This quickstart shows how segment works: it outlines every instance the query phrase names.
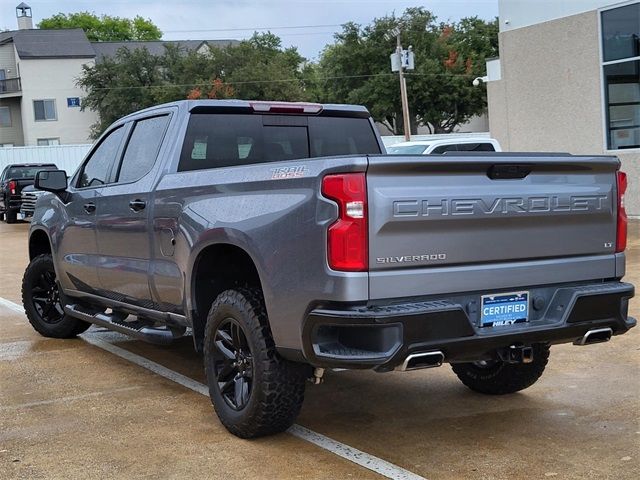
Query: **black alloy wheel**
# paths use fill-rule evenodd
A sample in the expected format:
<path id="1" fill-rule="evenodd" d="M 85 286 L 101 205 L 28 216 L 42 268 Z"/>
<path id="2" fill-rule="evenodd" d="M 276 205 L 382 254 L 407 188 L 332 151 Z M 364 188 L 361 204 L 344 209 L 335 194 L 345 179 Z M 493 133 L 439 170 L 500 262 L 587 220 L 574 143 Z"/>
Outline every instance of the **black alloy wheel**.
<path id="1" fill-rule="evenodd" d="M 59 291 L 57 282 L 55 272 L 47 269 L 42 271 L 31 286 L 31 299 L 34 307 L 37 313 L 44 322 L 52 325 L 61 322 L 64 316 L 64 311 L 60 299 Z"/>
<path id="2" fill-rule="evenodd" d="M 254 438 L 284 431 L 294 423 L 302 405 L 306 380 L 311 374 L 309 366 L 280 358 L 271 334 L 262 292 L 257 288 L 242 287 L 222 291 L 210 307 L 204 334 L 204 361 L 210 397 L 216 413 L 224 426 L 232 433 L 241 438 Z"/>
<path id="3" fill-rule="evenodd" d="M 234 318 L 225 318 L 216 329 L 213 354 L 214 362 L 214 373 L 220 393 L 227 404 L 233 409 L 237 411 L 241 410 L 248 404 L 252 391 L 254 365 L 253 358 L 246 336 L 240 324 Z"/>
<path id="4" fill-rule="evenodd" d="M 65 314 L 64 310 L 65 300 L 64 292 L 60 291 L 51 254 L 41 254 L 31 260 L 25 271 L 22 283 L 22 296 L 23 306 L 27 317 L 33 328 L 45 337 L 58 338 L 72 338 L 88 329 L 91 324 Z"/>

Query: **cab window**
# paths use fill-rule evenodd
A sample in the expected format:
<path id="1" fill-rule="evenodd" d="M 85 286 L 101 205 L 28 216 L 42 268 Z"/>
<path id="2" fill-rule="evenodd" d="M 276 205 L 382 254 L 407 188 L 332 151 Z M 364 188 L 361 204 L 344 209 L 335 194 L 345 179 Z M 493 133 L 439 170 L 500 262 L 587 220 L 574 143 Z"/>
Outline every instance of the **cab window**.
<path id="1" fill-rule="evenodd" d="M 163 115 L 144 119 L 136 122 L 127 145 L 120 168 L 117 179 L 117 183 L 132 182 L 138 180 L 147 174 L 152 168 L 155 163 L 160 147 L 162 143 L 169 119 L 169 115 Z"/>
<path id="2" fill-rule="evenodd" d="M 124 127 L 119 127 L 108 134 L 93 152 L 88 160 L 84 165 L 77 184 L 77 188 L 95 187 L 109 183 L 112 169 L 117 160 L 117 155 L 124 136 Z"/>
<path id="3" fill-rule="evenodd" d="M 458 151 L 483 151 L 492 152 L 496 150 L 491 143 L 487 142 L 480 142 L 476 143 L 470 143 L 458 144 Z"/>
<path id="4" fill-rule="evenodd" d="M 457 151 L 457 147 L 454 143 L 450 145 L 443 145 L 436 147 L 432 150 L 431 154 L 442 154 L 449 151 Z"/>

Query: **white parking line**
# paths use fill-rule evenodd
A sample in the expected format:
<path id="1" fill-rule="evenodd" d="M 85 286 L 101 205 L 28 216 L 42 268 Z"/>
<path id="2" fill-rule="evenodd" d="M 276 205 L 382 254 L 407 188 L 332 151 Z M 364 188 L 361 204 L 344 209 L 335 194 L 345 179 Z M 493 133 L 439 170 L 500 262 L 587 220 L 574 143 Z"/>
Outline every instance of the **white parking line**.
<path id="1" fill-rule="evenodd" d="M 342 458 L 379 474 L 387 478 L 397 480 L 426 480 L 426 479 L 403 468 L 350 446 L 337 441 L 299 425 L 295 424 L 287 431 L 292 435 L 309 442 Z M 142 367 L 198 393 L 208 397 L 208 387 L 203 384 L 148 359 L 100 339 L 92 335 L 85 335 L 80 337 L 86 342 Z M 24 314 L 23 307 L 0 296 L 0 305 L 18 313 Z"/>
<path id="2" fill-rule="evenodd" d="M 24 310 L 22 306 L 15 303 L 9 300 L 0 297 L 0 306 L 3 306 L 15 312 L 22 314 L 24 314 Z"/>

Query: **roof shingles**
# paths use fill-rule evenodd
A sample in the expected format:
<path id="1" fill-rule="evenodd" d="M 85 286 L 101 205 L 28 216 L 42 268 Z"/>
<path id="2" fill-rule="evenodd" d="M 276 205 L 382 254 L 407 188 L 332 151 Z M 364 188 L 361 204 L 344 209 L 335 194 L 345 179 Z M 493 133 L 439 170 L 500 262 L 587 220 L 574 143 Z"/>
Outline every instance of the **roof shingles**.
<path id="1" fill-rule="evenodd" d="M 0 36 L 0 43 L 13 40 L 18 56 L 22 59 L 65 58 L 95 58 L 95 53 L 83 30 L 78 29 L 43 30 L 35 29 L 21 30 L 7 32 L 3 32 Z"/>
<path id="2" fill-rule="evenodd" d="M 123 47 L 132 50 L 146 48 L 152 55 L 162 55 L 165 50 L 165 44 L 171 44 L 187 50 L 197 50 L 204 44 L 213 47 L 222 47 L 239 43 L 235 40 L 205 40 L 143 41 L 101 42 L 89 42 L 82 29 L 70 29 L 50 30 L 31 29 L 23 30 L 0 32 L 0 44 L 13 41 L 17 52 L 20 59 L 75 58 L 95 58 L 99 61 L 104 57 L 115 56 L 118 50 Z"/>

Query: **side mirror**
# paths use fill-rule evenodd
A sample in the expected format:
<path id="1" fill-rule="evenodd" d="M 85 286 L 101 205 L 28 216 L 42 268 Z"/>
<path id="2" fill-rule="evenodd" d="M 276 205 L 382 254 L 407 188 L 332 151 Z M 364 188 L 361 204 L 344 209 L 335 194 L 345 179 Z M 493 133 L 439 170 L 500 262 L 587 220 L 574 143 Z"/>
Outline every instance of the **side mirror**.
<path id="1" fill-rule="evenodd" d="M 57 193 L 65 192 L 67 188 L 67 176 L 65 170 L 42 170 L 37 172 L 34 184 L 35 189 Z"/>

